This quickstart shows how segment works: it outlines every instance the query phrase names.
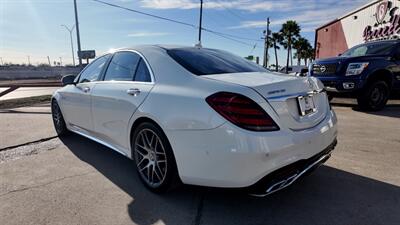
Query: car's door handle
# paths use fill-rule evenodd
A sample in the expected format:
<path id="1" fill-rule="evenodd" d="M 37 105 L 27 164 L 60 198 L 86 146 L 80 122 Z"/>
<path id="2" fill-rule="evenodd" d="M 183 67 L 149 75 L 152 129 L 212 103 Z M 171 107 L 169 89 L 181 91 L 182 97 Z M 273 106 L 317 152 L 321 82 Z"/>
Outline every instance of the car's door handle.
<path id="1" fill-rule="evenodd" d="M 131 88 L 133 89 L 129 89 L 127 90 L 127 94 L 134 96 L 136 96 L 140 94 L 140 90 L 137 88 Z"/>
<path id="2" fill-rule="evenodd" d="M 82 90 L 83 92 L 88 93 L 90 91 L 90 87 L 84 87 Z"/>

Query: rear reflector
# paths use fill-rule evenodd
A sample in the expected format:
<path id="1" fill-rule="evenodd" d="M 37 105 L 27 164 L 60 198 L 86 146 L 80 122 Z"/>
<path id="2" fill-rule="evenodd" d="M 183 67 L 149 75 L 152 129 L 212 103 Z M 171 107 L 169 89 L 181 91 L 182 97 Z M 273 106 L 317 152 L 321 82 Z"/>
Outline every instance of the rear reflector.
<path id="1" fill-rule="evenodd" d="M 216 111 L 226 119 L 236 125 L 244 129 L 254 131 L 276 131 L 280 129 L 270 116 L 255 102 L 247 97 L 239 94 L 227 92 L 219 92 L 206 98 L 206 102 Z"/>

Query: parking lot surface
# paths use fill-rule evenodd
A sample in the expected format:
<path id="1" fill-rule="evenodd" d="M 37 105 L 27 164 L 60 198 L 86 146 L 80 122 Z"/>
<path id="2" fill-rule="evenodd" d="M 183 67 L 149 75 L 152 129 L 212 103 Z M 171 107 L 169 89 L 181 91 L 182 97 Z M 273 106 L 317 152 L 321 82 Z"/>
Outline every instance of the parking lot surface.
<path id="1" fill-rule="evenodd" d="M 76 135 L 72 135 L 63 139 L 53 138 L 51 116 L 46 109 L 34 108 L 14 109 L 10 112 L 0 112 L 1 140 L 0 155 L 0 224 L 139 224 L 143 225 L 158 224 L 323 224 L 400 224 L 400 100 L 392 101 L 384 111 L 373 113 L 359 112 L 351 100 L 335 99 L 333 105 L 339 120 L 339 143 L 330 160 L 311 175 L 300 180 L 289 188 L 264 198 L 252 197 L 241 191 L 185 186 L 173 192 L 163 195 L 156 195 L 145 189 L 135 171 L 135 167 L 132 161 L 101 145 Z M 22 127 L 17 131 L 3 125 L 17 123 L 16 127 Z M 30 143 L 46 137 L 49 139 Z M 6 148 L 8 144 L 19 147 Z M 20 134 L 21 140 L 14 134 Z M 26 113 L 11 113 L 21 111 Z"/>
<path id="2" fill-rule="evenodd" d="M 0 101 L 2 100 L 6 100 L 23 98 L 37 96 L 47 95 L 51 95 L 60 87 L 22 87 L 24 88 L 19 88 L 5 95 L 0 97 Z M 0 92 L 1 92 L 7 89 L 5 88 L 0 88 Z"/>

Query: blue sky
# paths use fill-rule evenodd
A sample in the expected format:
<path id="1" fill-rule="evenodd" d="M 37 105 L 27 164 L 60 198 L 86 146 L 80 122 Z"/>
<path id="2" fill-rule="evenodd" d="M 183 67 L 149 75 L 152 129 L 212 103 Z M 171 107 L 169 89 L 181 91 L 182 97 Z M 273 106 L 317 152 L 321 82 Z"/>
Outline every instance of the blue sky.
<path id="1" fill-rule="evenodd" d="M 370 1 L 367 0 L 281 0 L 277 1 L 261 0 L 204 0 L 204 13 L 203 26 L 216 31 L 247 38 L 239 40 L 246 43 L 240 43 L 225 39 L 203 31 L 203 46 L 207 47 L 224 49 L 245 57 L 250 54 L 262 56 L 263 44 L 261 40 L 262 32 L 266 26 L 266 18 L 271 17 L 271 31 L 278 31 L 282 23 L 288 20 L 296 20 L 302 28 L 302 35 L 308 39 L 313 45 L 315 28 Z M 61 25 L 73 26 L 74 22 L 73 0 L 0 0 L 0 57 L 6 62 L 26 63 L 29 55 L 32 64 L 47 62 L 47 55 L 54 61 L 62 57 L 63 63 L 71 63 L 72 59 L 68 32 Z M 100 4 L 91 0 L 77 0 L 79 14 L 82 49 L 95 49 L 98 55 L 113 48 L 126 47 L 141 44 L 169 44 L 194 45 L 197 41 L 197 29 L 180 25 L 137 14 L 127 11 Z M 197 25 L 199 16 L 199 0 L 103 0 L 103 1 Z M 285 52 L 279 51 L 279 60 L 283 62 Z M 74 43 L 76 52 L 76 35 L 74 31 Z M 253 51 L 251 46 L 257 43 L 257 47 Z"/>

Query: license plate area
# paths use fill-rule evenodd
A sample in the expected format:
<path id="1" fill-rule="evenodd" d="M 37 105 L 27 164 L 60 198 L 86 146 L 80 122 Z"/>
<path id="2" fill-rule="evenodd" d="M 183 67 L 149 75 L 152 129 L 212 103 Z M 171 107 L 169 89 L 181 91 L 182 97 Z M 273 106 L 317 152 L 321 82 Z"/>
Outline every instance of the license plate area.
<path id="1" fill-rule="evenodd" d="M 300 116 L 305 116 L 314 113 L 316 110 L 314 100 L 314 96 L 312 95 L 308 95 L 304 96 L 301 96 L 297 97 L 297 98 L 299 109 Z"/>

